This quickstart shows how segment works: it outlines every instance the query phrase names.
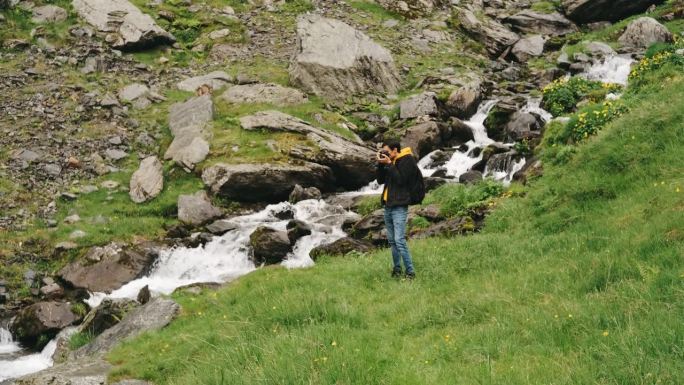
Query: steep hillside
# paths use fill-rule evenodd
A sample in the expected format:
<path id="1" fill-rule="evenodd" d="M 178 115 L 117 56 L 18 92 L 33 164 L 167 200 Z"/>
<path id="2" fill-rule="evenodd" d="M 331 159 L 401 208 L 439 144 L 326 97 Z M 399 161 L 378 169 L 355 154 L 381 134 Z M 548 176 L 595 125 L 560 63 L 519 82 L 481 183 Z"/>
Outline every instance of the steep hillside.
<path id="1" fill-rule="evenodd" d="M 572 153 L 545 168 L 545 174 L 526 188 L 522 197 L 501 200 L 482 233 L 462 238 L 424 240 L 411 243 L 420 277 L 413 283 L 389 278 L 386 251 L 342 258 L 327 258 L 307 270 L 262 269 L 220 290 L 173 296 L 183 305 L 183 315 L 168 328 L 123 345 L 108 357 L 117 367 L 112 376 L 143 378 L 159 384 L 250 384 L 254 383 L 429 384 L 674 384 L 684 382 L 684 328 L 681 321 L 684 316 L 684 225 L 681 218 L 684 210 L 684 159 L 684 77 L 679 66 L 669 64 L 658 70 L 644 73 L 642 82 L 630 88 L 623 100 L 630 110 L 595 136 L 572 148 Z"/>

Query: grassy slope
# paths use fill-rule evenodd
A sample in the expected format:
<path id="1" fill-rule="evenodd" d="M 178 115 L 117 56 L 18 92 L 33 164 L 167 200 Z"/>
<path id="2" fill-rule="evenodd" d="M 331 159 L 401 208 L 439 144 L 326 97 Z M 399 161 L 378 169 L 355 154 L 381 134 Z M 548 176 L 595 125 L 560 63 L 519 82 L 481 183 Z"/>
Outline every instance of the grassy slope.
<path id="1" fill-rule="evenodd" d="M 682 148 L 684 141 L 684 75 L 670 67 L 651 75 L 650 84 L 624 98 L 631 110 L 581 146 L 566 165 L 547 166 L 544 176 L 533 183 L 524 197 L 504 200 L 488 220 L 485 232 L 469 237 L 420 241 L 411 243 L 419 278 L 414 283 L 389 279 L 389 254 L 386 250 L 363 256 L 323 260 L 310 270 L 261 269 L 216 292 L 175 295 L 183 306 L 183 314 L 170 327 L 123 345 L 109 356 L 117 366 L 113 377 L 139 377 L 160 384 L 243 384 L 266 383 L 291 384 L 452 384 L 672 384 L 684 382 L 684 223 L 684 186 Z"/>

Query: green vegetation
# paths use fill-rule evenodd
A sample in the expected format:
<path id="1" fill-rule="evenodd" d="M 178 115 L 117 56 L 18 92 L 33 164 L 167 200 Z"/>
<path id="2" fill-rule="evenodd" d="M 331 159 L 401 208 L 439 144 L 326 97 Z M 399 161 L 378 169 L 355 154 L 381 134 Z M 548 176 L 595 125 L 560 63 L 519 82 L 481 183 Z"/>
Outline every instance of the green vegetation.
<path id="1" fill-rule="evenodd" d="M 311 270 L 261 269 L 216 292 L 175 295 L 184 308 L 180 318 L 165 329 L 124 344 L 108 357 L 116 366 L 113 378 L 136 377 L 162 384 L 336 383 L 341 384 L 447 384 L 458 378 L 460 383 L 505 384 L 553 383 L 558 384 L 671 384 L 684 382 L 684 324 L 684 269 L 680 259 L 684 249 L 684 228 L 681 221 L 684 199 L 682 144 L 684 140 L 684 77 L 680 68 L 664 66 L 647 74 L 646 84 L 628 90 L 629 111 L 607 124 L 605 128 L 568 152 L 565 166 L 546 163 L 545 176 L 535 180 L 521 197 L 503 199 L 491 194 L 497 205 L 482 233 L 467 237 L 436 239 L 411 242 L 419 277 L 414 283 L 390 279 L 388 250 L 341 259 L 323 258 Z M 447 207 L 453 212 L 463 207 L 450 193 Z"/>
<path id="2" fill-rule="evenodd" d="M 486 180 L 473 185 L 455 184 L 445 184 L 430 192 L 426 197 L 423 205 L 436 204 L 440 207 L 441 213 L 448 217 L 465 215 L 470 210 L 487 207 L 490 203 L 493 204 L 494 198 L 501 196 L 504 191 L 504 187 L 498 182 L 490 180 Z"/>
<path id="3" fill-rule="evenodd" d="M 10 8 L 0 12 L 6 18 L 0 31 L 0 47 L 3 47 L 5 42 L 11 39 L 22 39 L 36 43 L 38 38 L 44 38 L 49 44 L 53 44 L 57 46 L 62 46 L 68 37 L 68 28 L 76 23 L 76 16 L 71 7 L 71 1 L 67 0 L 49 0 L 42 3 L 56 5 L 64 8 L 67 12 L 67 19 L 62 22 L 39 24 L 32 21 L 32 11 L 24 9 L 20 6 Z"/>
<path id="4" fill-rule="evenodd" d="M 619 92 L 622 88 L 620 85 L 604 83 L 597 81 L 588 80 L 579 76 L 575 76 L 569 79 L 560 78 L 543 88 L 543 105 L 553 116 L 557 116 L 574 111 L 578 103 L 582 100 L 586 98 L 594 102 L 598 102 L 604 100 L 607 94 Z"/>
<path id="5" fill-rule="evenodd" d="M 92 341 L 94 337 L 91 333 L 85 333 L 77 332 L 70 337 L 68 342 L 68 346 L 71 351 L 76 350 L 81 347 L 86 345 Z"/>

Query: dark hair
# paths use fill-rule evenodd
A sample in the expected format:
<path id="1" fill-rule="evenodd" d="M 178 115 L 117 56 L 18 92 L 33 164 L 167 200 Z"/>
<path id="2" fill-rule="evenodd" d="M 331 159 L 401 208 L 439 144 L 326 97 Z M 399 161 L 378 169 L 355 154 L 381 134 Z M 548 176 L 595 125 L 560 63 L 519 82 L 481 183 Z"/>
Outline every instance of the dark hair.
<path id="1" fill-rule="evenodd" d="M 392 139 L 387 139 L 383 142 L 383 146 L 386 146 L 390 148 L 391 149 L 396 149 L 397 151 L 401 151 L 401 144 L 399 140 L 397 139 Z"/>

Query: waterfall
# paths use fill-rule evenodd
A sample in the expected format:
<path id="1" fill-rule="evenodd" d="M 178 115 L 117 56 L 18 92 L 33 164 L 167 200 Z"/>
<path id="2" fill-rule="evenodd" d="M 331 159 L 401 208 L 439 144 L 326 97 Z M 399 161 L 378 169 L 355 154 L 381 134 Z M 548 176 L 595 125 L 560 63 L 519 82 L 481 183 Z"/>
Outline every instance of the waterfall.
<path id="1" fill-rule="evenodd" d="M 337 206 L 329 204 L 322 200 L 306 200 L 295 204 L 285 202 L 268 206 L 260 212 L 229 219 L 237 228 L 213 239 L 205 245 L 193 248 L 181 247 L 163 250 L 149 275 L 130 282 L 109 294 L 103 293 L 92 293 L 90 298 L 85 301 L 92 307 L 96 306 L 105 298 L 135 298 L 140 290 L 147 285 L 152 292 L 158 294 L 169 294 L 178 287 L 201 282 L 226 282 L 253 271 L 256 267 L 250 258 L 249 237 L 256 228 L 262 225 L 284 231 L 290 219 L 279 219 L 277 214 L 292 211 L 294 219 L 302 221 L 311 227 L 312 234 L 299 239 L 291 252 L 281 264 L 288 268 L 312 266 L 313 262 L 309 256 L 310 251 L 317 246 L 333 242 L 345 236 L 342 226 L 345 221 L 357 216 Z"/>
<path id="2" fill-rule="evenodd" d="M 631 57 L 622 55 L 614 55 L 604 58 L 603 60 L 592 65 L 587 71 L 580 75 L 590 80 L 601 81 L 605 83 L 615 83 L 623 85 L 627 85 L 629 75 L 631 70 L 631 66 L 634 61 Z"/>
<path id="3" fill-rule="evenodd" d="M 52 356 L 56 350 L 57 344 L 56 339 L 49 342 L 40 353 L 36 353 L 27 355 L 12 359 L 11 357 L 7 360 L 2 359 L 2 354 L 17 352 L 22 349 L 12 341 L 12 336 L 7 330 L 0 328 L 0 382 L 8 379 L 20 377 L 29 374 L 51 367 L 53 363 Z"/>
<path id="4" fill-rule="evenodd" d="M 544 124 L 545 124 L 552 120 L 553 116 L 547 111 L 541 108 L 541 104 L 542 100 L 541 98 L 529 98 L 526 105 L 522 108 L 521 112 L 533 114 L 539 116 Z"/>

